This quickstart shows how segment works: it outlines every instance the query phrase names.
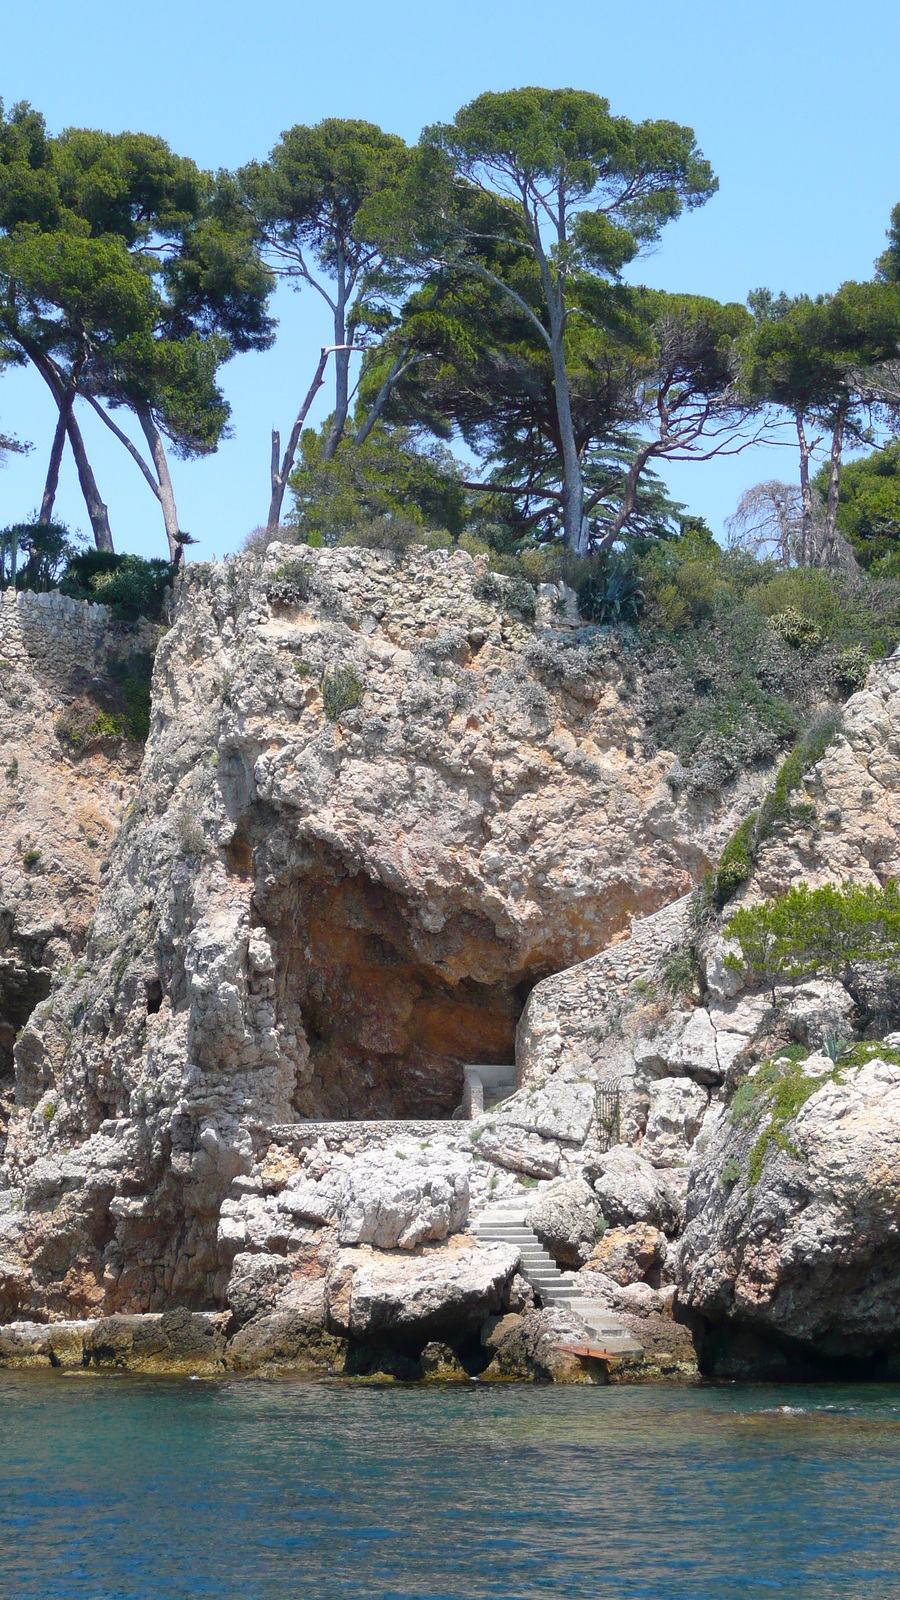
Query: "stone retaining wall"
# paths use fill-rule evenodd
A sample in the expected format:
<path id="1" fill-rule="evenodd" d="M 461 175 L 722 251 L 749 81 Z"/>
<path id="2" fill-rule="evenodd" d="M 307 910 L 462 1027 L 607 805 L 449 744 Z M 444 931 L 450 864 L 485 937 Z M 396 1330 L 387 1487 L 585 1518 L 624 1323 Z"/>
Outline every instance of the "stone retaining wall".
<path id="1" fill-rule="evenodd" d="M 685 939 L 692 894 L 687 894 L 647 917 L 633 922 L 630 937 L 614 944 L 596 956 L 553 975 L 539 983 L 532 992 L 518 1026 L 516 1054 L 519 1084 L 523 1086 L 543 1079 L 564 1066 L 594 1066 L 591 1042 L 612 1006 L 624 999 L 635 980 L 648 977 L 657 963 Z"/>
<path id="2" fill-rule="evenodd" d="M 75 675 L 101 671 L 109 655 L 153 651 L 159 631 L 144 619 L 134 623 L 119 622 L 105 606 L 66 597 L 57 590 L 39 593 L 6 589 L 0 593 L 0 674 L 14 678 L 17 672 L 29 672 L 57 690 L 65 690 Z"/>

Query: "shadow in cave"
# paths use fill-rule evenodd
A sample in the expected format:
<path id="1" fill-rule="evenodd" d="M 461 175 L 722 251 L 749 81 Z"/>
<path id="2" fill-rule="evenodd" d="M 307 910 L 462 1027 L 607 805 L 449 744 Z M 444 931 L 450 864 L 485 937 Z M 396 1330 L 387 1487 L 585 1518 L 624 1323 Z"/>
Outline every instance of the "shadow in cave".
<path id="1" fill-rule="evenodd" d="M 363 875 L 350 873 L 324 850 L 307 852 L 301 871 L 261 905 L 258 889 L 254 904 L 275 948 L 277 1017 L 288 1036 L 306 1037 L 310 1066 L 293 1099 L 299 1116 L 354 1120 L 450 1118 L 463 1098 L 463 1066 L 468 1063 L 503 1064 L 515 1060 L 515 1029 L 530 989 L 546 972 L 529 972 L 516 965 L 517 948 L 500 940 L 491 921 L 478 912 L 457 911 L 436 931 L 424 927 L 415 906 Z"/>

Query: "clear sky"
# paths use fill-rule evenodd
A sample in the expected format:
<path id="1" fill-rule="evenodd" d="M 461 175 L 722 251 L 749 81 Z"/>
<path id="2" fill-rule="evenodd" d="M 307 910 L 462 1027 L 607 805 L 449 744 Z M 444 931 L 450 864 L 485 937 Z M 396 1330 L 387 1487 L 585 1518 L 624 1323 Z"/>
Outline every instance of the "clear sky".
<path id="1" fill-rule="evenodd" d="M 410 0 L 291 0 L 156 0 L 150 8 L 111 0 L 34 0 L 2 9 L 0 92 L 7 106 L 25 98 L 43 112 L 52 132 L 74 124 L 157 133 L 205 166 L 232 166 L 266 155 L 284 127 L 333 115 L 367 118 L 413 141 L 426 123 L 446 119 L 480 91 L 532 84 L 579 87 L 607 95 L 614 112 L 635 118 L 666 117 L 691 125 L 720 179 L 720 192 L 705 208 L 674 225 L 635 275 L 656 286 L 740 300 L 755 286 L 816 293 L 871 274 L 894 203 L 900 200 L 900 106 L 895 91 L 900 15 L 896 0 L 858 0 L 853 8 L 828 0 L 681 0 L 680 5 L 654 0 L 456 0 L 440 5 Z M 207 462 L 172 465 L 182 524 L 201 540 L 197 557 L 233 551 L 267 509 L 270 428 L 288 430 L 322 344 L 330 341 L 324 304 L 310 292 L 279 294 L 279 342 L 269 354 L 237 356 L 224 372 L 234 434 Z M 0 420 L 37 447 L 0 473 L 0 525 L 26 517 L 39 500 L 54 419 L 37 375 L 13 372 L 0 379 Z M 82 423 L 119 549 L 164 554 L 160 510 L 132 462 L 97 420 L 85 414 Z M 730 460 L 667 470 L 670 488 L 718 531 L 743 489 L 764 477 L 796 475 L 792 450 L 758 448 Z M 89 530 L 71 461 L 66 459 L 56 511 L 72 526 Z"/>

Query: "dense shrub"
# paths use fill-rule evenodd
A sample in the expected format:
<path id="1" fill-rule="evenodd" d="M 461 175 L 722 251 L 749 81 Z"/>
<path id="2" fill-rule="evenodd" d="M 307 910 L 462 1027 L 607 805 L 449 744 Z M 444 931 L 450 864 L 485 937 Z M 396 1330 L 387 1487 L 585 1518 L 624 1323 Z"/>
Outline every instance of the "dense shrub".
<path id="1" fill-rule="evenodd" d="M 172 564 L 158 559 L 147 560 L 133 555 L 117 555 L 110 552 L 91 550 L 70 559 L 65 575 L 60 584 L 60 591 L 72 597 L 105 605 L 121 620 L 134 620 L 142 616 L 154 622 L 160 619 L 164 602 L 177 570 Z"/>
<path id="2" fill-rule="evenodd" d="M 774 998 L 777 983 L 796 983 L 817 975 L 839 979 L 864 1012 L 896 1012 L 897 981 L 900 970 L 900 889 L 893 879 L 883 888 L 846 882 L 839 888 L 831 884 L 815 890 L 802 883 L 782 896 L 755 906 L 739 908 L 726 924 L 726 936 L 739 946 L 740 954 L 729 953 L 725 963 L 735 971 L 749 970 L 769 986 Z"/>
<path id="3" fill-rule="evenodd" d="M 330 720 L 338 720 L 343 713 L 359 704 L 365 692 L 365 685 L 352 662 L 338 665 L 333 671 L 323 677 L 321 688 L 324 712 Z"/>
<path id="4" fill-rule="evenodd" d="M 477 579 L 473 588 L 475 597 L 523 618 L 530 619 L 536 615 L 536 596 L 532 585 L 521 576 L 514 576 L 506 582 L 492 571 L 488 571 Z"/>
<path id="5" fill-rule="evenodd" d="M 723 850 L 716 868 L 703 885 L 703 896 L 713 908 L 721 909 L 738 888 L 750 879 L 761 847 L 791 815 L 792 797 L 802 784 L 803 773 L 818 762 L 838 731 L 839 721 L 836 715 L 825 715 L 816 719 L 803 733 L 779 769 L 773 788 L 765 797 L 760 807 L 743 821 Z"/>
<path id="6" fill-rule="evenodd" d="M 0 531 L 0 588 L 15 583 L 15 588 L 36 591 L 47 591 L 54 587 L 70 561 L 78 554 L 80 536 L 72 536 L 65 524 L 53 522 L 45 525 L 35 522 L 10 525 Z"/>

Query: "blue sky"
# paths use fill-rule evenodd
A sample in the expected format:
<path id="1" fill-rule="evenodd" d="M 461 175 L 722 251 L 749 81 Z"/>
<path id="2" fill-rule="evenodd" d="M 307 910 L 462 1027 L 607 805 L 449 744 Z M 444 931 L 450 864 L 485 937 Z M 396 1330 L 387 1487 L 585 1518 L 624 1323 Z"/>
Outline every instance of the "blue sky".
<path id="1" fill-rule="evenodd" d="M 900 199 L 900 108 L 893 87 L 900 36 L 900 9 L 893 0 L 858 0 L 852 11 L 829 0 L 772 0 L 611 3 L 607 0 L 455 0 L 445 7 L 409 0 L 344 0 L 344 4 L 159 0 L 150 9 L 108 0 L 32 0 L 28 6 L 4 7 L 0 91 L 6 105 L 25 98 L 43 111 L 52 131 L 77 124 L 157 133 L 205 166 L 232 166 L 266 154 L 285 127 L 331 115 L 365 117 L 413 141 L 425 123 L 446 119 L 478 92 L 533 83 L 590 89 L 608 96 L 614 111 L 634 118 L 667 117 L 691 125 L 720 179 L 720 192 L 704 209 L 676 223 L 635 275 L 656 286 L 740 300 L 756 285 L 815 293 L 871 274 L 893 204 Z M 281 329 L 273 352 L 237 357 L 224 372 L 234 434 L 209 461 L 173 465 L 182 524 L 201 540 L 197 557 L 233 551 L 266 513 L 270 428 L 287 430 L 328 332 L 325 307 L 314 295 L 282 292 L 276 303 Z M 37 375 L 13 372 L 0 379 L 0 420 L 37 448 L 0 473 L 0 524 L 26 516 L 39 499 L 54 420 Z M 119 549 L 164 554 L 160 512 L 135 467 L 97 421 L 85 415 L 82 423 Z M 744 488 L 766 476 L 794 477 L 797 466 L 791 449 L 757 448 L 736 458 L 667 470 L 670 488 L 718 531 Z M 88 527 L 71 461 L 65 461 L 57 510 L 71 526 Z"/>

